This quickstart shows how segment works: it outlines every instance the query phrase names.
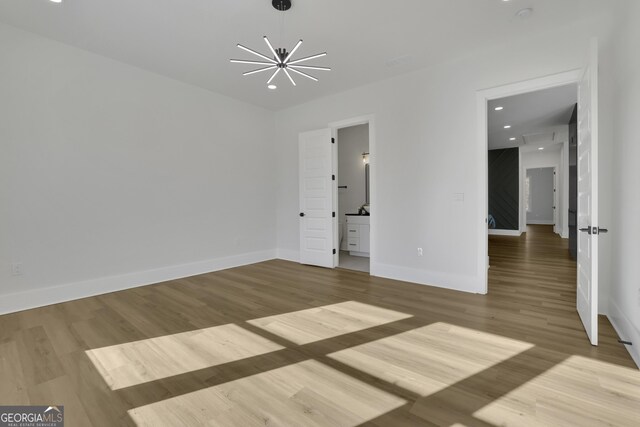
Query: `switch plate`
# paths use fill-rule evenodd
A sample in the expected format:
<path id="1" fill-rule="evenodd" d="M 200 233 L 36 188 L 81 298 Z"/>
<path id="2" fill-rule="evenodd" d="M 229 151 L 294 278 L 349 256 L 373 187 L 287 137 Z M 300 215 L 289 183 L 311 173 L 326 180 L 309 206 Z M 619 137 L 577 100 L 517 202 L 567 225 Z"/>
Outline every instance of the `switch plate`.
<path id="1" fill-rule="evenodd" d="M 423 256 L 423 248 L 417 248 L 417 252 L 418 256 L 421 256 L 419 257 Z"/>
<path id="2" fill-rule="evenodd" d="M 22 275 L 22 264 L 17 262 L 13 262 L 11 265 L 11 272 L 13 276 L 18 276 Z"/>

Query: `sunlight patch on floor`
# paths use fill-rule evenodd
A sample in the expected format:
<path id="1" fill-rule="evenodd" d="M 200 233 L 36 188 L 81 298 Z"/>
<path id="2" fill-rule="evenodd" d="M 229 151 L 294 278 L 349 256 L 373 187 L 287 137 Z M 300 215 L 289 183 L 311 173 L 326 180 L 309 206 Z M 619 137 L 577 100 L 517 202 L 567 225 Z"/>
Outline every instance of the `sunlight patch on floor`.
<path id="1" fill-rule="evenodd" d="M 532 344 L 495 335 L 444 323 L 435 323 L 430 325 L 330 354 L 328 356 L 333 359 L 422 396 L 426 396 L 437 392 L 502 361 L 533 347 Z"/>
<path id="2" fill-rule="evenodd" d="M 627 426 L 640 425 L 640 371 L 580 356 L 571 356 L 562 362 L 541 373 L 503 396 L 490 402 L 473 413 L 475 418 L 492 424 L 507 425 L 583 426 L 614 425 Z M 513 411 L 514 403 L 518 404 L 519 411 Z"/>
<path id="3" fill-rule="evenodd" d="M 189 372 L 279 350 L 283 347 L 243 328 L 234 324 L 228 324 L 213 327 L 94 349 L 86 351 L 86 353 L 109 387 L 114 390 Z"/>
<path id="4" fill-rule="evenodd" d="M 340 303 L 256 319 L 247 321 L 251 324 L 299 345 L 310 343 L 362 330 L 412 317 L 408 314 L 354 301 L 349 301 Z"/>
<path id="5" fill-rule="evenodd" d="M 173 426 L 182 425 L 241 426 L 245 427 L 271 425 L 294 426 L 357 426 L 406 404 L 405 400 L 349 376 L 314 360 L 310 360 L 258 374 L 129 410 L 129 415 L 138 426 Z"/>

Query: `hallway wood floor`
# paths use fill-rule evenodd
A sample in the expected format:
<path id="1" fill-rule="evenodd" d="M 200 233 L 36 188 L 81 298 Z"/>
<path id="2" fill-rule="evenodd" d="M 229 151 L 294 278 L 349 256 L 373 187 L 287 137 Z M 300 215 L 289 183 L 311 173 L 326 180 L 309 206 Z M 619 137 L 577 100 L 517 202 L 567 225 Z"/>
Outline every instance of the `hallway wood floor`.
<path id="1" fill-rule="evenodd" d="M 590 346 L 575 310 L 575 264 L 569 259 L 566 243 L 544 227 L 532 227 L 523 238 L 490 237 L 490 292 L 485 297 L 369 276 L 365 273 L 309 267 L 277 260 L 11 314 L 0 316 L 0 404 L 64 404 L 67 426 L 163 425 L 278 426 L 392 426 L 603 425 L 632 426 L 640 424 L 640 374 L 605 318 L 600 319 L 600 347 Z"/>

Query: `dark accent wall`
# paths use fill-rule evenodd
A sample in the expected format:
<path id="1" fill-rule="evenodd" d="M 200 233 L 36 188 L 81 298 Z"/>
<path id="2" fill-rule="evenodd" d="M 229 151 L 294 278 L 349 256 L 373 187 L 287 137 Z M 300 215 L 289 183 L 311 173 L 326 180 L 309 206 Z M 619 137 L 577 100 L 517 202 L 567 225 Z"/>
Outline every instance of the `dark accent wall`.
<path id="1" fill-rule="evenodd" d="M 508 149 L 489 150 L 488 155 L 488 196 L 489 214 L 494 217 L 496 224 L 496 229 L 509 230 L 519 230 L 519 148 Z"/>

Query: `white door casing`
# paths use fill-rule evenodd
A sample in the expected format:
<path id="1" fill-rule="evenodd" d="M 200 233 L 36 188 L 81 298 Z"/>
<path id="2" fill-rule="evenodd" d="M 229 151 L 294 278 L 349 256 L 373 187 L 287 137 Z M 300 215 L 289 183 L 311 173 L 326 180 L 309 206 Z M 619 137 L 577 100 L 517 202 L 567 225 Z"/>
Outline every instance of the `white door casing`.
<path id="1" fill-rule="evenodd" d="M 333 208 L 333 154 L 331 128 L 301 133 L 299 137 L 299 173 L 300 227 L 300 263 L 305 264 L 330 268 L 334 267 L 333 245 L 334 241 Z"/>
<path id="2" fill-rule="evenodd" d="M 592 40 L 589 63 L 579 84 L 578 103 L 578 227 L 580 231 L 578 235 L 577 300 L 577 310 L 592 345 L 598 345 L 598 241 L 599 237 L 598 226 L 598 83 L 598 49 L 597 40 Z"/>
<path id="3" fill-rule="evenodd" d="M 557 233 L 559 232 L 558 215 L 558 202 L 557 179 L 557 169 L 555 166 L 553 169 L 553 216 L 554 232 Z"/>

